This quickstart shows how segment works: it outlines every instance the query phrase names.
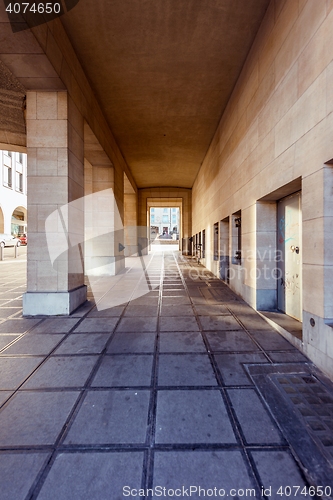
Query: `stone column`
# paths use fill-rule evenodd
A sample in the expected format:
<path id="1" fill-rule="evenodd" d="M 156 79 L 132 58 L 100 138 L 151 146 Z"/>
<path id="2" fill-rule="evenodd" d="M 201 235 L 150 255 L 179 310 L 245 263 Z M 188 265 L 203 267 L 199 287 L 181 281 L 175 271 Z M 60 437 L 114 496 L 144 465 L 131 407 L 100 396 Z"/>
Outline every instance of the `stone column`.
<path id="1" fill-rule="evenodd" d="M 138 196 L 125 173 L 124 176 L 124 243 L 125 247 L 124 252 L 125 256 L 137 255 L 138 249 Z"/>
<path id="2" fill-rule="evenodd" d="M 302 205 L 303 227 L 303 339 L 305 353 L 316 363 L 332 376 L 333 370 L 333 265 L 333 170 L 331 165 L 324 165 L 322 168 L 302 179 Z"/>
<path id="3" fill-rule="evenodd" d="M 91 162 L 85 159 L 85 170 L 87 179 L 85 195 L 85 270 L 87 275 L 92 276 L 109 276 L 114 275 L 121 271 L 124 267 L 124 252 L 121 248 L 124 246 L 123 225 L 114 193 L 115 180 L 114 179 L 114 169 L 111 165 L 107 166 L 92 165 Z"/>
<path id="4" fill-rule="evenodd" d="M 86 287 L 84 283 L 83 263 L 84 245 L 84 209 L 83 202 L 84 188 L 83 117 L 71 99 L 65 91 L 57 92 L 39 92 L 28 91 L 27 96 L 27 145 L 28 211 L 29 223 L 28 230 L 29 242 L 27 250 L 27 291 L 23 298 L 23 315 L 52 315 L 69 314 L 86 301 Z"/>
<path id="5" fill-rule="evenodd" d="M 138 250 L 137 239 L 138 238 L 137 233 L 137 197 L 136 193 L 124 193 L 124 232 L 125 248 L 124 252 L 126 256 L 136 255 Z"/>

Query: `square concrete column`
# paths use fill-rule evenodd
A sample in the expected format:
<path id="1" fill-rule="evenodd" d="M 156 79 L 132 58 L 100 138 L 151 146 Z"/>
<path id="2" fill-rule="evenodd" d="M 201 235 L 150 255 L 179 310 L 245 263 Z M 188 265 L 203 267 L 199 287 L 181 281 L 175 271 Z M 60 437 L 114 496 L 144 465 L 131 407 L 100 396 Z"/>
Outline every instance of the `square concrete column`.
<path id="1" fill-rule="evenodd" d="M 323 367 L 327 373 L 333 374 L 333 269 L 333 169 L 331 165 L 324 165 L 321 169 L 303 178 L 302 183 L 303 244 L 303 338 L 305 351 L 313 361 Z"/>
<path id="2" fill-rule="evenodd" d="M 124 252 L 126 256 L 136 255 L 138 251 L 138 246 L 137 242 L 138 238 L 137 224 L 137 197 L 136 193 L 124 193 L 124 232 L 125 248 Z"/>
<path id="3" fill-rule="evenodd" d="M 86 300 L 86 287 L 84 283 L 83 263 L 84 245 L 84 177 L 83 118 L 73 102 L 66 92 L 31 92 L 27 92 L 27 145 L 28 211 L 29 223 L 28 230 L 29 242 L 27 252 L 27 292 L 23 298 L 23 315 L 52 315 L 69 314 Z"/>
<path id="4" fill-rule="evenodd" d="M 84 201 L 85 217 L 85 273 L 89 276 L 110 276 L 118 274 L 125 267 L 124 258 L 124 231 L 123 224 L 115 195 L 115 170 L 111 163 L 108 166 L 93 164 L 85 158 L 84 164 L 85 170 L 85 197 Z"/>

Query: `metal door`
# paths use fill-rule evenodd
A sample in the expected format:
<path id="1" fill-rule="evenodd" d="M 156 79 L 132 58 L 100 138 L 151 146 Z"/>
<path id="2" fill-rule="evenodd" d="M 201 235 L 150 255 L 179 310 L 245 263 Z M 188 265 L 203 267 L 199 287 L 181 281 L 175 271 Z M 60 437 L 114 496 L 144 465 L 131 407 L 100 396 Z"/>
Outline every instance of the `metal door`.
<path id="1" fill-rule="evenodd" d="M 277 260 L 278 268 L 277 290 L 279 310 L 298 320 L 302 321 L 302 263 L 301 230 L 302 226 L 301 222 L 302 218 L 301 207 L 301 193 L 299 192 L 282 199 L 278 203 L 278 242 L 277 246 L 278 250 Z"/>

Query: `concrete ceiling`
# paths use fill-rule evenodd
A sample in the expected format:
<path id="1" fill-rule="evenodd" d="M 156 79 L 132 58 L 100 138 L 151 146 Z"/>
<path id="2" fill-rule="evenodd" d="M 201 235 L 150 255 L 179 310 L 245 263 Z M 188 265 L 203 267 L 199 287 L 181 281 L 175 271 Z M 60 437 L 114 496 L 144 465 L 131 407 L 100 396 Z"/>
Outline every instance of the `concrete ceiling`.
<path id="1" fill-rule="evenodd" d="M 163 186 L 191 187 L 202 162 L 261 22 L 270 0 L 97 0 L 80 0 L 77 6 L 62 18 L 63 24 L 94 90 L 138 187 Z"/>
<path id="2" fill-rule="evenodd" d="M 96 94 L 120 148 L 131 170 L 138 187 L 161 186 L 191 187 L 205 155 L 268 5 L 269 0 L 98 0 L 80 0 L 77 6 L 63 17 L 62 22 Z"/>

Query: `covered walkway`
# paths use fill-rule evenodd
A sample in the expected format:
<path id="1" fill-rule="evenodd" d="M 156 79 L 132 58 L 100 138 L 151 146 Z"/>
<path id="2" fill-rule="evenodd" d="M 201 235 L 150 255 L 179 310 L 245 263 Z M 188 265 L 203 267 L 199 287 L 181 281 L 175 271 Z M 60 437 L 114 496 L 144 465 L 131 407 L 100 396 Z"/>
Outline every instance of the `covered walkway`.
<path id="1" fill-rule="evenodd" d="M 25 289 L 25 262 L 0 261 L 1 282 L 0 295 L 0 448 L 1 498 L 10 500 L 47 499 L 112 500 L 137 497 L 146 498 L 181 496 L 194 498 L 222 496 L 272 498 L 306 498 L 315 491 L 310 485 L 318 487 L 318 496 L 330 497 L 333 489 L 333 385 L 296 348 L 270 327 L 263 318 L 204 267 L 176 252 L 158 252 L 144 257 L 143 269 L 148 289 L 145 293 L 133 295 L 124 303 L 108 307 L 106 294 L 96 294 L 96 281 L 88 293 L 89 300 L 69 317 L 48 317 L 22 318 L 22 294 Z M 118 296 L 127 284 L 118 282 Z"/>

